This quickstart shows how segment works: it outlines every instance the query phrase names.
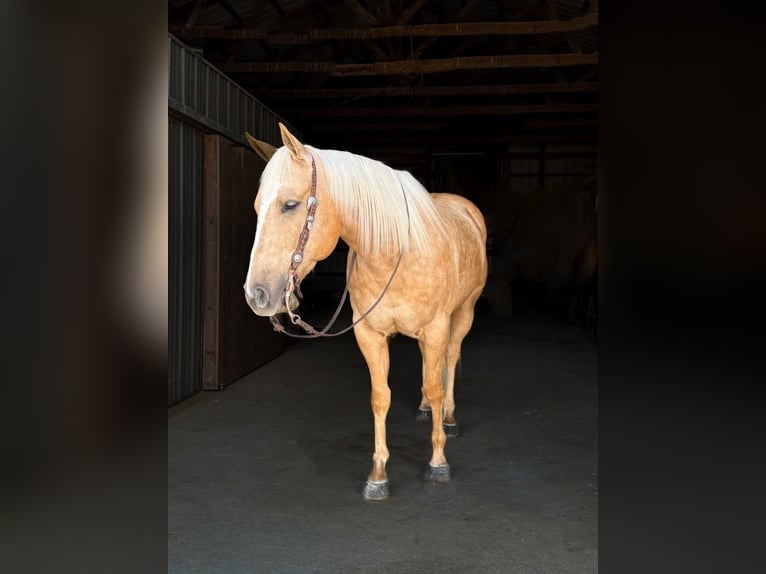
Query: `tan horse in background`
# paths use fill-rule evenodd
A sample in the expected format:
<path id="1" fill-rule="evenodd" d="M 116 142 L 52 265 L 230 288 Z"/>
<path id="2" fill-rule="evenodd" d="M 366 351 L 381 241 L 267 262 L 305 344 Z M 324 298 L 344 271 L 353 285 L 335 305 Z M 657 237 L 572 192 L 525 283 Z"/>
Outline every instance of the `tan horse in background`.
<path id="1" fill-rule="evenodd" d="M 372 468 L 363 491 L 364 498 L 377 501 L 388 497 L 386 419 L 392 401 L 388 383 L 390 338 L 399 333 L 417 340 L 422 356 L 422 396 L 420 411 L 431 411 L 433 451 L 427 478 L 441 482 L 449 480 L 449 467 L 444 451 L 447 435 L 456 436 L 454 378 L 463 340 L 473 324 L 474 307 L 487 281 L 486 228 L 483 216 L 474 204 L 457 194 L 429 194 L 410 173 L 392 169 L 381 162 L 347 152 L 319 149 L 302 144 L 280 123 L 283 146 L 277 149 L 246 134 L 253 149 L 268 162 L 254 203 L 258 221 L 244 288 L 247 302 L 256 315 L 268 317 L 294 310 L 297 303 L 294 293 L 301 280 L 312 271 L 316 263 L 331 255 L 340 237 L 350 246 L 347 278 L 356 340 L 370 370 L 375 438 Z"/>

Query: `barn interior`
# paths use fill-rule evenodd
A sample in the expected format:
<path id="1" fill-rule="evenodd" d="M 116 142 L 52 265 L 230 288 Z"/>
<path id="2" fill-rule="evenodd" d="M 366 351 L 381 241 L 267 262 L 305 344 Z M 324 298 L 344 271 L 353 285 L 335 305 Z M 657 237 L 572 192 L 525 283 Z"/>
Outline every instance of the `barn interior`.
<path id="1" fill-rule="evenodd" d="M 168 567 L 173 572 L 451 572 L 596 572 L 597 537 L 598 161 L 598 3 L 594 0 L 168 0 L 170 245 L 169 450 Z M 265 163 L 248 145 L 244 133 L 281 147 L 279 122 L 312 147 L 350 151 L 411 172 L 429 192 L 459 193 L 475 203 L 487 220 L 489 275 L 465 349 L 455 391 L 462 433 L 447 444 L 454 475 L 449 484 L 429 484 L 422 479 L 430 446 L 428 425 L 416 419 L 420 371 L 418 345 L 404 337 L 392 340 L 390 383 L 394 401 L 389 417 L 391 500 L 368 504 L 360 496 L 373 446 L 368 373 L 351 333 L 337 339 L 298 341 L 279 333 L 249 310 L 241 293 L 256 222 L 252 204 Z M 344 288 L 347 247 L 343 242 L 304 282 L 303 316 L 320 328 L 335 309 Z M 333 331 L 351 324 L 347 303 Z"/>

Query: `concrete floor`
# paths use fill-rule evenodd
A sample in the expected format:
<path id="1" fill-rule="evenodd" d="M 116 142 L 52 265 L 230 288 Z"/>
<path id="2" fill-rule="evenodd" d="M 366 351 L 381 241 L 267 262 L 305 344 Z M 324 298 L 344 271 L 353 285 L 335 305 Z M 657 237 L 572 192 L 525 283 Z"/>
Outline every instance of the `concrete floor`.
<path id="1" fill-rule="evenodd" d="M 474 327 L 464 342 L 462 373 L 455 395 L 460 436 L 449 440 L 445 451 L 451 467 L 451 483 L 432 484 L 423 480 L 430 454 L 430 423 L 416 420 L 420 381 L 419 352 L 415 341 L 399 336 L 391 344 L 392 405 L 388 418 L 390 499 L 380 502 L 365 502 L 360 493 L 371 464 L 373 433 L 368 371 L 351 333 L 335 339 L 291 342 L 283 355 L 220 392 L 200 394 L 171 409 L 168 421 L 168 571 L 172 573 L 420 573 L 595 573 L 597 569 L 597 347 L 578 329 L 545 317 L 531 306 L 518 307 L 510 321 L 491 316 L 480 300 Z M 333 330 L 349 325 L 348 315 L 343 315 Z"/>

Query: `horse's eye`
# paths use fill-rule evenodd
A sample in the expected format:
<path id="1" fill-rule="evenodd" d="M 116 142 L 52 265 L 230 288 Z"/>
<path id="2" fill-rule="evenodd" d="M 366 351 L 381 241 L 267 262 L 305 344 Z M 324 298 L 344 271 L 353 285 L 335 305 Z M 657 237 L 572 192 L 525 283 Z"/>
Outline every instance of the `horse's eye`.
<path id="1" fill-rule="evenodd" d="M 298 202 L 293 200 L 287 200 L 283 205 L 281 210 L 283 213 L 294 209 L 298 204 Z"/>

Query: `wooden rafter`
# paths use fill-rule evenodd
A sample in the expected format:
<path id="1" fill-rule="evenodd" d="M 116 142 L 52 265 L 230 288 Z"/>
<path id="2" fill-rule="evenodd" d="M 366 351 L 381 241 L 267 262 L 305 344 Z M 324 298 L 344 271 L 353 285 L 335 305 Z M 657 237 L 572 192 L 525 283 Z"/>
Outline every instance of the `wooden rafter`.
<path id="1" fill-rule="evenodd" d="M 316 0 L 316 4 L 327 14 L 331 16 L 337 16 L 337 12 L 336 7 L 326 1 L 328 0 Z"/>
<path id="2" fill-rule="evenodd" d="M 511 95 L 524 94 L 598 92 L 598 83 L 573 83 L 569 84 L 549 83 L 543 84 L 470 85 L 438 86 L 413 86 L 365 88 L 287 89 L 263 90 L 253 90 L 253 95 L 258 98 L 302 99 L 307 98 L 344 98 L 387 97 L 420 97 L 475 95 Z"/>
<path id="3" fill-rule="evenodd" d="M 452 49 L 446 56 L 450 58 L 458 56 L 465 52 L 465 51 L 475 43 L 477 37 L 469 36 Z"/>
<path id="4" fill-rule="evenodd" d="M 560 84 L 566 84 L 566 80 L 563 75 L 559 68 L 554 68 L 553 72 Z M 542 53 L 547 53 L 548 51 L 546 48 L 545 44 L 541 38 L 539 36 L 535 37 L 535 41 Z M 548 97 L 546 94 L 546 101 L 550 102 Z"/>
<path id="5" fill-rule="evenodd" d="M 365 46 L 374 53 L 376 54 L 378 61 L 390 61 L 391 59 L 388 53 L 387 53 L 381 48 L 372 41 L 367 40 L 363 42 Z"/>
<path id="6" fill-rule="evenodd" d="M 284 10 L 276 0 L 268 0 L 268 1 L 270 5 L 280 17 L 285 15 L 285 11 Z"/>
<path id="7" fill-rule="evenodd" d="M 422 7 L 428 0 L 413 0 L 409 5 L 400 15 L 397 20 L 396 24 L 400 26 L 407 23 Z"/>
<path id="8" fill-rule="evenodd" d="M 170 31 L 179 37 L 188 38 L 214 38 L 232 40 L 260 40 L 273 44 L 299 45 L 330 40 L 366 40 L 399 37 L 437 37 L 508 35 L 533 35 L 577 31 L 598 25 L 598 15 L 590 13 L 584 16 L 562 21 L 557 20 L 521 22 L 484 22 L 470 23 L 460 22 L 445 24 L 432 24 L 351 29 L 320 29 L 312 30 L 305 34 L 273 34 L 267 30 L 250 28 L 228 29 L 217 27 L 175 28 Z"/>
<path id="9" fill-rule="evenodd" d="M 514 10 L 515 12 L 512 19 L 516 21 L 520 21 L 534 13 L 542 13 L 542 7 L 540 1 L 531 3 L 514 1 L 515 0 L 503 0 L 503 3 Z"/>
<path id="10" fill-rule="evenodd" d="M 197 0 L 188 19 L 187 20 L 185 26 L 188 29 L 194 27 L 199 17 L 201 11 L 204 7 L 208 0 Z"/>
<path id="11" fill-rule="evenodd" d="M 556 4 L 555 0 L 545 0 L 549 15 L 550 19 L 556 21 L 560 21 Z M 580 53 L 582 52 L 577 43 L 571 31 L 566 31 L 564 35 L 573 53 Z M 592 14 L 595 16 L 597 15 L 594 13 Z"/>
<path id="12" fill-rule="evenodd" d="M 387 146 L 393 148 L 400 148 L 407 145 L 447 145 L 476 143 L 481 144 L 506 143 L 558 143 L 569 142 L 592 143 L 598 140 L 597 134 L 591 132 L 585 133 L 553 134 L 519 134 L 510 132 L 489 134 L 477 132 L 456 133 L 452 131 L 445 133 L 435 131 L 409 132 L 393 139 L 390 135 L 383 135 L 378 137 L 365 135 L 353 130 L 345 130 L 332 134 L 332 141 L 338 146 L 342 140 L 343 145 L 356 148 L 363 146 Z"/>
<path id="13" fill-rule="evenodd" d="M 365 21 L 373 26 L 378 24 L 377 18 L 356 0 L 343 0 L 348 5 Z"/>
<path id="14" fill-rule="evenodd" d="M 401 107 L 379 108 L 302 108 L 295 113 L 303 118 L 314 117 L 377 117 L 396 116 L 409 117 L 416 116 L 420 117 L 433 116 L 493 116 L 560 113 L 593 113 L 598 111 L 598 104 L 556 104 L 552 105 L 518 105 L 496 106 L 455 106 L 433 107 Z M 285 115 L 288 110 L 284 110 Z"/>
<path id="15" fill-rule="evenodd" d="M 540 120 L 529 120 L 525 122 L 525 126 L 531 128 L 549 128 L 598 127 L 597 120 L 560 119 L 542 119 Z"/>
<path id="16" fill-rule="evenodd" d="M 556 5 L 556 0 L 544 0 L 547 12 L 550 19 L 554 21 L 559 21 L 558 11 Z"/>
<path id="17" fill-rule="evenodd" d="M 572 34 L 568 33 L 567 32 L 566 37 L 571 49 L 572 49 L 573 53 L 582 53 L 582 51 L 579 46 Z"/>
<path id="18" fill-rule="evenodd" d="M 597 70 L 594 68 L 587 71 L 575 81 L 578 83 L 587 82 L 593 78 L 597 73 Z"/>
<path id="19" fill-rule="evenodd" d="M 436 120 L 419 122 L 407 121 L 395 121 L 387 120 L 379 121 L 374 121 L 361 123 L 357 122 L 354 123 L 354 130 L 361 132 L 420 131 L 428 130 L 432 131 L 437 130 L 446 130 L 450 127 L 447 122 Z M 347 131 L 349 127 L 341 122 L 332 121 L 328 123 L 319 123 L 311 125 L 311 131 L 316 132 L 320 131 L 325 132 Z"/>
<path id="20" fill-rule="evenodd" d="M 461 9 L 453 19 L 453 23 L 462 21 L 470 15 L 479 3 L 479 0 L 469 0 Z M 412 54 L 412 59 L 417 59 L 434 43 L 440 38 L 438 37 L 430 37 L 422 42 Z"/>
<path id="21" fill-rule="evenodd" d="M 350 64 L 337 64 L 333 62 L 308 62 L 294 61 L 243 63 L 225 63 L 215 64 L 221 71 L 227 73 L 320 72 L 335 76 L 368 76 L 435 73 L 460 70 L 481 69 L 489 69 L 584 66 L 598 64 L 598 53 L 591 54 L 566 54 L 479 56 L 424 60 L 404 60 L 389 62 Z"/>
<path id="22" fill-rule="evenodd" d="M 234 19 L 238 26 L 244 26 L 244 20 L 231 5 L 228 0 L 214 0 Z"/>

